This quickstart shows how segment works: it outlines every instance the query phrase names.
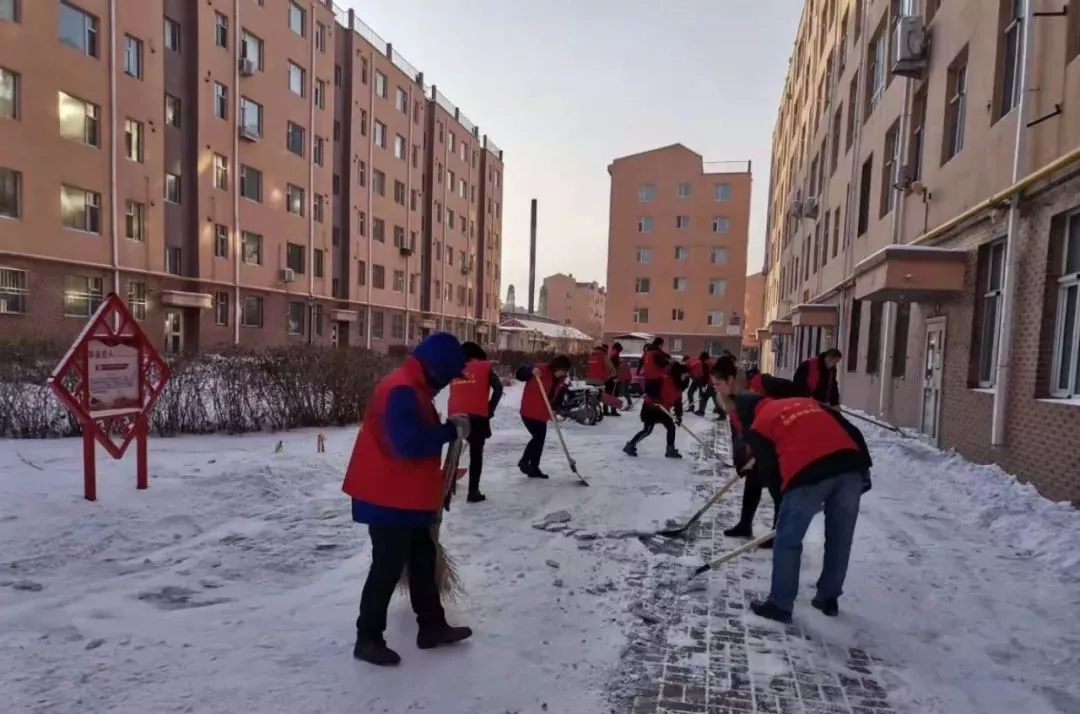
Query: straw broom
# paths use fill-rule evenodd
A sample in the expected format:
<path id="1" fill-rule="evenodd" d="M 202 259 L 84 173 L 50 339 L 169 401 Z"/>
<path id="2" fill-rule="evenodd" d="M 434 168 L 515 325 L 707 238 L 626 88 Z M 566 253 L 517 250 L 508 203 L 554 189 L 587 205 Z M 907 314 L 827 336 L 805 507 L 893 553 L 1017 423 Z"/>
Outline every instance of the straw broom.
<path id="1" fill-rule="evenodd" d="M 443 513 L 443 509 L 438 509 L 435 522 L 431 527 L 432 537 L 436 547 L 436 581 L 440 594 L 451 601 L 456 600 L 465 593 L 454 562 L 441 543 L 439 537 Z M 457 438 L 449 447 L 443 466 L 443 494 L 445 503 L 453 491 L 458 475 L 458 467 L 466 442 Z M 398 588 L 403 591 L 408 590 L 408 567 L 402 570 Z"/>

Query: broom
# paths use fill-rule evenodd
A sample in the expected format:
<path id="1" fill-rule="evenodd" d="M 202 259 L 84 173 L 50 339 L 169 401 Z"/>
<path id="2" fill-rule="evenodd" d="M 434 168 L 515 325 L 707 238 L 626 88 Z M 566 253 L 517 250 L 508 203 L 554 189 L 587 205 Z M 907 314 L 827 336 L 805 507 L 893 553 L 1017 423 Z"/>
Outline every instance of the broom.
<path id="1" fill-rule="evenodd" d="M 454 562 L 440 542 L 439 536 L 443 513 L 441 508 L 437 513 L 435 523 L 431 526 L 432 538 L 436 547 L 436 581 L 440 595 L 451 601 L 457 600 L 465 593 Z M 444 503 L 448 503 L 457 479 L 460 477 L 458 465 L 464 451 L 465 441 L 457 438 L 449 447 L 443 466 L 443 489 Z M 402 571 L 397 589 L 404 591 L 408 589 L 408 567 Z"/>

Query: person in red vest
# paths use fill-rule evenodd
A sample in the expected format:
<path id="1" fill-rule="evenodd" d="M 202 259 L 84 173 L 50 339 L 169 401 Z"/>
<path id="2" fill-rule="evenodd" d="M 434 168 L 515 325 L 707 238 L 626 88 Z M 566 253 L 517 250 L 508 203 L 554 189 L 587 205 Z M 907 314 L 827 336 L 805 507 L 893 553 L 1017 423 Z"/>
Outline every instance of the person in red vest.
<path id="1" fill-rule="evenodd" d="M 471 503 L 483 502 L 487 497 L 478 490 L 483 466 L 483 455 L 485 443 L 491 436 L 491 421 L 503 393 L 503 387 L 484 351 L 479 344 L 470 341 L 462 344 L 465 360 L 464 377 L 451 381 L 448 405 L 448 414 L 465 414 L 469 417 L 470 425 L 468 441 L 470 449 L 468 490 L 467 501 Z"/>
<path id="2" fill-rule="evenodd" d="M 542 472 L 539 467 L 546 439 L 547 425 L 558 406 L 564 393 L 565 381 L 571 365 L 569 357 L 560 354 L 546 364 L 535 364 L 525 363 L 516 372 L 515 378 L 526 383 L 521 399 L 520 413 L 523 421 L 531 437 L 518 464 L 522 473 L 531 478 L 548 479 L 547 475 Z M 544 400 L 545 393 L 551 408 L 550 413 Z"/>
<path id="3" fill-rule="evenodd" d="M 615 342 L 608 352 L 608 358 L 615 373 L 605 383 L 605 391 L 609 396 L 617 398 L 621 396 L 620 382 L 621 366 L 622 362 L 621 357 L 622 347 L 621 343 Z M 609 416 L 621 416 L 617 408 L 612 405 Z"/>
<path id="4" fill-rule="evenodd" d="M 378 382 L 368 402 L 341 488 L 352 500 L 352 520 L 368 525 L 373 557 L 361 599 L 353 657 L 378 665 L 397 665 L 401 657 L 388 646 L 383 636 L 389 603 L 404 568 L 408 567 L 410 598 L 418 622 L 417 647 L 427 649 L 464 640 L 473 634 L 468 627 L 452 627 L 447 623 L 436 581 L 436 548 L 430 529 L 443 502 L 442 447 L 449 442 L 469 437 L 469 417 L 455 414 L 442 423 L 432 401 L 436 394 L 462 373 L 464 358 L 460 343 L 453 334 L 436 332 L 423 339 L 403 363 Z"/>
<path id="5" fill-rule="evenodd" d="M 792 380 L 804 396 L 810 397 L 831 406 L 839 406 L 839 396 L 836 369 L 842 357 L 840 350 L 831 348 L 805 361 L 797 368 Z"/>
<path id="6" fill-rule="evenodd" d="M 682 383 L 687 371 L 684 364 L 670 360 L 666 354 L 660 352 L 657 356 L 657 363 L 664 371 L 657 395 L 646 394 L 641 411 L 641 420 L 645 426 L 622 449 L 629 456 L 638 456 L 637 445 L 652 433 L 657 424 L 662 424 L 666 428 L 667 436 L 665 457 L 678 459 L 683 457 L 675 447 L 676 425 L 681 422 L 682 410 Z M 673 417 L 668 416 L 673 412 Z"/>
<path id="7" fill-rule="evenodd" d="M 703 411 L 706 391 L 708 387 L 709 377 L 712 365 L 709 353 L 703 350 L 698 357 L 690 359 L 688 364 L 691 381 L 691 385 L 688 391 L 689 411 L 695 411 L 694 402 L 695 395 L 700 397 Z"/>
<path id="8" fill-rule="evenodd" d="M 607 344 L 599 344 L 592 352 L 586 364 L 586 384 L 607 391 L 607 383 L 617 377 L 617 371 L 609 356 L 609 350 Z M 605 404 L 602 410 L 604 416 L 612 415 L 619 416 L 615 410 Z"/>
<path id="9" fill-rule="evenodd" d="M 838 602 L 845 580 L 862 495 L 871 488 L 870 472 L 872 460 L 863 435 L 837 411 L 807 397 L 777 399 L 748 395 L 735 403 L 740 422 L 751 425 L 744 432 L 744 439 L 762 479 L 779 487 L 782 496 L 773 548 L 773 567 L 770 594 L 767 600 L 751 602 L 751 610 L 757 615 L 784 623 L 790 622 L 798 590 L 803 538 L 816 513 L 825 510 L 825 543 L 823 565 L 811 605 L 828 616 L 838 615 Z M 723 381 L 719 389 L 730 388 Z"/>
<path id="10" fill-rule="evenodd" d="M 632 403 L 630 392 L 630 388 L 633 378 L 632 370 L 628 361 L 623 359 L 621 355 L 623 347 L 620 343 L 616 342 L 611 349 L 614 354 L 617 350 L 618 359 L 616 366 L 618 371 L 616 395 L 624 399 L 625 403 L 624 409 L 627 410 L 631 409 Z"/>
<path id="11" fill-rule="evenodd" d="M 659 400 L 661 384 L 666 372 L 666 368 L 670 361 L 670 356 L 663 350 L 664 342 L 663 337 L 656 337 L 644 350 L 639 368 L 644 380 L 643 394 Z"/>

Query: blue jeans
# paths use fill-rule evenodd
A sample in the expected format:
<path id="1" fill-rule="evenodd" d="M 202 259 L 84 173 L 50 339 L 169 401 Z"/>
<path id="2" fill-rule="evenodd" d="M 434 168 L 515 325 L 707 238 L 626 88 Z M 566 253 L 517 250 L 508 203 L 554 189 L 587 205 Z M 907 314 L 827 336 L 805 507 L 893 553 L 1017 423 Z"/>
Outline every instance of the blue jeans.
<path id="1" fill-rule="evenodd" d="M 782 610 L 792 612 L 798 593 L 803 538 L 814 516 L 823 508 L 825 516 L 825 540 L 823 568 L 817 584 L 817 598 L 831 599 L 840 597 L 846 575 L 864 483 L 864 475 L 851 471 L 814 484 L 798 487 L 783 493 L 773 546 L 773 565 L 770 600 Z"/>

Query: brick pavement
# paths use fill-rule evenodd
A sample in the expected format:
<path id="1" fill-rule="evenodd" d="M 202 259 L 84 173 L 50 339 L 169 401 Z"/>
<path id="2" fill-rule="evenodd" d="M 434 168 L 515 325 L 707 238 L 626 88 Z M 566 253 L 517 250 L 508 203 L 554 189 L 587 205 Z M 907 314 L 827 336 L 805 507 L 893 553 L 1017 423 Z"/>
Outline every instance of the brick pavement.
<path id="1" fill-rule="evenodd" d="M 721 533 L 736 520 L 742 492 L 738 486 L 701 520 L 689 540 L 646 538 L 642 541 L 655 556 L 627 583 L 637 593 L 636 617 L 618 675 L 612 686 L 613 711 L 622 714 L 891 714 L 885 691 L 874 672 L 884 663 L 865 650 L 835 648 L 808 636 L 799 624 L 801 618 L 822 617 L 801 598 L 794 624 L 785 627 L 747 614 L 750 601 L 766 596 L 771 565 L 765 554 L 743 556 L 715 572 L 702 575 L 696 589 L 673 588 L 670 583 L 683 581 L 690 563 L 701 563 L 738 545 Z M 718 464 L 691 477 L 700 480 L 694 487 L 703 502 L 725 476 L 719 461 L 730 461 L 730 438 L 726 423 L 712 430 Z M 767 494 L 759 510 L 758 533 L 766 532 L 772 506 Z"/>

